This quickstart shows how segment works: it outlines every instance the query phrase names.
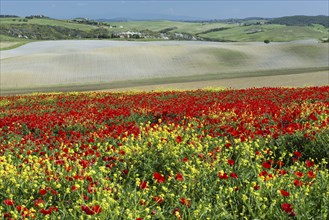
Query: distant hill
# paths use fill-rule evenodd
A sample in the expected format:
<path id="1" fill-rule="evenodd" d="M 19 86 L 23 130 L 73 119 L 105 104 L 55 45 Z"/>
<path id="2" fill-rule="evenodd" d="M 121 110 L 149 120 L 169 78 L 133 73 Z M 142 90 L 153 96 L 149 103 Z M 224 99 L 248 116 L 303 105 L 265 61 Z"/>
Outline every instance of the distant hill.
<path id="1" fill-rule="evenodd" d="M 14 15 L 2 15 L 0 18 L 0 41 L 18 41 L 16 42 L 35 40 L 86 39 L 96 38 L 99 39 L 121 38 L 121 40 L 175 40 L 198 40 L 228 42 L 263 42 L 268 39 L 271 42 L 283 42 L 299 40 L 316 39 L 326 42 L 329 32 L 329 16 L 295 16 L 276 18 L 251 17 L 242 19 L 231 19 L 199 21 L 167 21 L 169 20 L 121 21 L 126 18 L 117 18 L 111 21 L 107 19 L 101 19 L 93 20 L 86 18 L 78 18 L 66 20 L 62 20 L 50 18 L 43 15 L 35 15 L 24 17 L 17 17 Z"/>
<path id="2" fill-rule="evenodd" d="M 12 15 L 1 15 L 0 13 L 0 18 L 16 18 L 20 16 Z"/>
<path id="3" fill-rule="evenodd" d="M 329 28 L 329 16 L 325 16 L 321 15 L 317 16 L 308 16 L 299 15 L 295 16 L 288 16 L 284 17 L 276 18 L 272 20 L 271 21 L 272 24 L 279 24 L 293 26 L 306 26 L 314 24 L 319 24 L 324 26 L 325 27 Z"/>

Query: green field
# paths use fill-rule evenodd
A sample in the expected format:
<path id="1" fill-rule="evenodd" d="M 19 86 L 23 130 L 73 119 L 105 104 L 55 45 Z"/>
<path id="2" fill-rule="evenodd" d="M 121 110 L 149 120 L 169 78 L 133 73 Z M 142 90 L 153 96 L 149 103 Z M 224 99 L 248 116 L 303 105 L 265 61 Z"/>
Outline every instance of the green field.
<path id="1" fill-rule="evenodd" d="M 32 41 L 22 38 L 16 38 L 0 34 L 0 50 L 6 50 L 13 49 L 20 46 Z"/>
<path id="2" fill-rule="evenodd" d="M 202 40 L 215 41 L 252 42 L 262 42 L 269 39 L 272 42 L 286 42 L 299 40 L 328 38 L 329 29 L 321 25 L 317 24 L 305 26 L 289 26 L 277 24 L 255 24 L 265 21 L 261 20 L 250 20 L 238 22 L 186 22 L 161 20 L 153 21 L 133 21 L 111 22 L 101 22 L 97 25 L 93 25 L 77 23 L 72 20 L 59 20 L 47 18 L 35 18 L 31 19 L 17 18 L 0 18 L 0 34 L 9 36 L 11 31 L 11 37 L 13 31 L 17 33 L 24 31 L 30 34 L 34 33 L 39 36 L 30 39 L 39 40 L 78 39 L 91 38 L 96 38 L 91 34 L 102 27 L 108 38 L 111 38 L 112 34 L 129 31 L 141 32 L 145 36 L 138 40 L 155 40 L 162 40 L 161 32 L 171 40 L 186 40 L 186 38 L 179 39 L 175 34 L 187 34 L 192 37 Z M 5 39 L 1 36 L 0 41 L 18 41 L 17 37 Z M 54 27 L 58 28 L 54 31 Z"/>
<path id="3" fill-rule="evenodd" d="M 29 21 L 25 22 L 22 20 L 25 18 L 1 18 L 0 20 L 0 24 L 3 25 L 9 24 L 13 25 L 22 24 L 32 24 L 43 25 L 56 26 L 68 28 L 72 29 L 76 29 L 84 31 L 89 31 L 96 28 L 95 27 L 95 26 L 90 25 L 82 24 L 75 23 L 69 20 L 63 20 L 51 19 L 43 18 L 25 19 Z"/>
<path id="4" fill-rule="evenodd" d="M 246 26 L 232 27 L 232 28 L 220 31 L 212 32 L 205 34 L 201 34 L 200 37 L 206 38 L 210 40 L 229 41 L 241 41 L 245 42 L 252 41 L 263 41 L 267 39 L 271 41 L 280 42 L 284 42 L 297 40 L 314 39 L 319 39 L 328 36 L 328 29 L 327 29 L 320 25 L 312 26 L 311 27 L 305 26 L 291 26 L 268 24 L 270 25 L 258 25 Z"/>
<path id="5" fill-rule="evenodd" d="M 174 33 L 174 32 L 179 33 L 184 33 L 195 34 L 203 32 L 212 29 L 216 28 L 229 27 L 233 27 L 237 25 L 233 25 L 222 23 L 213 23 L 185 22 L 167 21 L 163 20 L 161 21 L 139 21 L 117 22 L 110 22 L 111 25 L 117 26 L 114 30 L 118 29 L 118 27 L 122 26 L 123 27 L 118 30 L 134 30 L 138 31 L 145 30 L 147 29 L 152 31 L 159 32 L 169 28 L 173 28 L 174 29 L 169 32 Z"/>

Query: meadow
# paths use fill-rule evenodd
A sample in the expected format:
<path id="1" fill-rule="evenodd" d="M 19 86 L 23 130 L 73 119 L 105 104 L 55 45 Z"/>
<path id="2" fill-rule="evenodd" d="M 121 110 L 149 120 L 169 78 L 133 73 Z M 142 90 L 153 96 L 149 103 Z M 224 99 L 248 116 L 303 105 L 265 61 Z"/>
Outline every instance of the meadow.
<path id="1" fill-rule="evenodd" d="M 323 219 L 329 219 L 329 193 L 328 150 L 329 130 L 329 86 L 297 88 L 267 88 L 235 90 L 206 90 L 127 93 L 89 92 L 55 93 L 0 97 L 0 216 L 5 219 L 137 219 Z"/>

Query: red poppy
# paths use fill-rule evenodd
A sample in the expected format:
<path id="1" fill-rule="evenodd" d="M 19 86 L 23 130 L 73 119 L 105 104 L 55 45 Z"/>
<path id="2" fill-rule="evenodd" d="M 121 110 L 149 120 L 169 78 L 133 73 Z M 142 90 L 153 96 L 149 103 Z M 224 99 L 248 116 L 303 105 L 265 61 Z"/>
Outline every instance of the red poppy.
<path id="1" fill-rule="evenodd" d="M 254 188 L 254 190 L 259 190 L 260 188 L 260 186 L 259 185 L 255 185 Z"/>
<path id="2" fill-rule="evenodd" d="M 140 205 L 145 206 L 146 205 L 146 201 L 142 200 L 140 200 L 139 203 Z"/>
<path id="3" fill-rule="evenodd" d="M 18 205 L 17 207 L 16 205 L 16 210 L 19 212 L 25 211 L 24 212 L 29 210 L 27 208 L 20 205 Z"/>
<path id="4" fill-rule="evenodd" d="M 90 183 L 88 186 L 87 191 L 89 191 L 87 192 L 91 194 L 96 192 L 96 188 L 95 190 L 94 184 Z"/>
<path id="5" fill-rule="evenodd" d="M 176 207 L 176 209 L 175 207 L 172 213 L 175 214 L 173 215 L 180 214 L 180 208 Z"/>
<path id="6" fill-rule="evenodd" d="M 307 167 L 311 167 L 314 166 L 314 162 L 312 161 L 306 160 L 305 162 Z"/>
<path id="7" fill-rule="evenodd" d="M 303 156 L 302 155 L 300 152 L 296 151 L 294 151 L 294 155 L 299 158 Z"/>
<path id="8" fill-rule="evenodd" d="M 232 166 L 235 164 L 235 161 L 231 159 L 228 159 L 228 164 Z"/>
<path id="9" fill-rule="evenodd" d="M 4 213 L 3 216 L 5 219 L 8 218 L 12 217 L 11 216 L 11 214 L 9 213 Z"/>
<path id="10" fill-rule="evenodd" d="M 298 180 L 294 180 L 294 184 L 297 188 L 297 186 L 302 186 L 303 185 L 302 181 Z"/>
<path id="11" fill-rule="evenodd" d="M 287 174 L 287 171 L 285 170 L 278 170 L 278 175 L 281 176 Z"/>
<path id="12" fill-rule="evenodd" d="M 181 136 L 177 136 L 176 138 L 176 142 L 179 143 L 183 142 L 182 141 L 182 137 Z"/>
<path id="13" fill-rule="evenodd" d="M 44 189 L 40 189 L 39 192 L 42 196 L 46 194 L 47 192 L 48 191 Z"/>
<path id="14" fill-rule="evenodd" d="M 164 176 L 157 172 L 156 171 L 153 175 L 154 179 L 156 179 L 158 183 L 161 183 L 165 182 L 165 177 Z"/>
<path id="15" fill-rule="evenodd" d="M 34 201 L 34 205 L 37 207 L 41 205 L 39 204 L 45 204 L 45 201 L 40 198 L 39 198 Z"/>
<path id="16" fill-rule="evenodd" d="M 178 181 L 183 181 L 184 179 L 185 178 L 181 175 L 183 174 L 177 173 L 175 179 Z"/>
<path id="17" fill-rule="evenodd" d="M 287 213 L 291 216 L 295 216 L 295 213 L 293 212 L 293 208 L 291 204 L 285 203 L 281 205 L 282 210 Z"/>
<path id="18" fill-rule="evenodd" d="M 87 195 L 83 194 L 82 196 L 84 200 L 84 201 L 88 201 L 89 199 L 89 197 Z"/>
<path id="19" fill-rule="evenodd" d="M 289 211 L 290 213 L 293 209 L 292 205 L 287 203 L 285 203 L 281 205 L 282 210 L 283 210 L 288 213 Z"/>
<path id="20" fill-rule="evenodd" d="M 119 150 L 119 154 L 121 155 L 125 155 L 125 151 L 123 150 Z"/>
<path id="21" fill-rule="evenodd" d="M 160 204 L 163 203 L 163 198 L 160 196 L 154 196 L 153 199 L 156 203 Z"/>
<path id="22" fill-rule="evenodd" d="M 100 213 L 102 210 L 100 206 L 99 205 L 89 206 L 81 205 L 81 210 L 87 214 L 88 215 L 92 215 Z"/>
<path id="23" fill-rule="evenodd" d="M 268 176 L 268 172 L 266 170 L 262 170 L 264 171 L 261 171 L 259 175 L 260 177 L 263 176 L 265 177 Z"/>
<path id="24" fill-rule="evenodd" d="M 283 161 L 279 161 L 278 160 L 277 165 L 280 167 L 284 166 L 284 162 Z"/>
<path id="25" fill-rule="evenodd" d="M 41 213 L 44 215 L 49 215 L 53 212 L 56 211 L 54 212 L 58 212 L 58 208 L 56 207 L 51 207 L 47 209 L 41 209 L 40 212 Z"/>
<path id="26" fill-rule="evenodd" d="M 16 205 L 15 204 L 15 202 L 14 201 L 10 199 L 7 199 L 3 201 L 4 204 L 10 206 Z"/>
<path id="27" fill-rule="evenodd" d="M 60 194 L 56 191 L 52 189 L 51 188 L 51 192 L 53 195 L 57 195 Z"/>
<path id="28" fill-rule="evenodd" d="M 228 177 L 227 173 L 223 173 L 223 174 L 220 172 L 218 172 L 218 177 L 221 179 L 226 179 L 230 178 Z"/>
<path id="29" fill-rule="evenodd" d="M 308 177 L 311 178 L 311 179 L 316 177 L 316 173 L 312 171 L 308 171 Z"/>
<path id="30" fill-rule="evenodd" d="M 231 178 L 238 178 L 238 175 L 236 173 L 232 172 L 230 175 Z"/>
<path id="31" fill-rule="evenodd" d="M 140 186 L 139 184 L 140 189 L 145 189 L 149 188 L 147 185 L 147 181 L 141 181 Z"/>
<path id="32" fill-rule="evenodd" d="M 233 145 L 230 143 L 226 143 L 225 146 L 227 148 L 229 148 Z"/>
<path id="33" fill-rule="evenodd" d="M 292 161 L 296 163 L 297 161 L 298 163 L 299 159 L 297 156 L 296 158 L 294 157 L 293 156 Z"/>
<path id="34" fill-rule="evenodd" d="M 302 178 L 304 174 L 302 172 L 298 171 L 296 171 L 295 174 L 298 178 Z"/>
<path id="35" fill-rule="evenodd" d="M 287 197 L 291 194 L 290 193 L 284 190 L 280 190 L 281 194 L 286 197 Z"/>
<path id="36" fill-rule="evenodd" d="M 263 167 L 267 169 L 271 169 L 271 164 L 267 162 L 263 162 L 262 165 Z"/>
<path id="37" fill-rule="evenodd" d="M 30 214 L 32 214 L 29 210 L 28 208 L 24 207 L 23 207 L 19 205 L 20 206 L 16 206 L 16 210 L 21 213 L 22 218 L 23 217 L 27 217 L 31 216 L 34 217 Z"/>
<path id="38" fill-rule="evenodd" d="M 185 198 L 181 198 L 180 201 L 181 204 L 186 206 L 189 207 L 191 205 L 190 200 L 189 200 Z"/>

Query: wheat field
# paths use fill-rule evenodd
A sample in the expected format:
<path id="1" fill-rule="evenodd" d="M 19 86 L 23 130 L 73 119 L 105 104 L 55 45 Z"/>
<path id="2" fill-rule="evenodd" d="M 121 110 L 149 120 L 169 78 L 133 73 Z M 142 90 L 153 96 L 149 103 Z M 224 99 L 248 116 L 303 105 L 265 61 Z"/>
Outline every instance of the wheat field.
<path id="1" fill-rule="evenodd" d="M 1 51 L 1 89 L 35 88 L 42 86 L 53 86 L 80 85 L 94 83 L 113 83 L 128 80 L 143 80 L 179 77 L 181 81 L 186 78 L 188 82 L 190 76 L 197 76 L 201 79 L 210 74 L 225 78 L 241 78 L 247 73 L 273 70 L 313 68 L 328 67 L 328 44 L 323 44 L 307 41 L 303 42 L 275 43 L 268 44 L 260 43 L 227 43 L 179 41 L 139 42 L 127 41 L 69 40 L 65 41 L 53 41 L 33 42 L 11 50 Z M 327 79 L 326 73 L 322 75 Z"/>

